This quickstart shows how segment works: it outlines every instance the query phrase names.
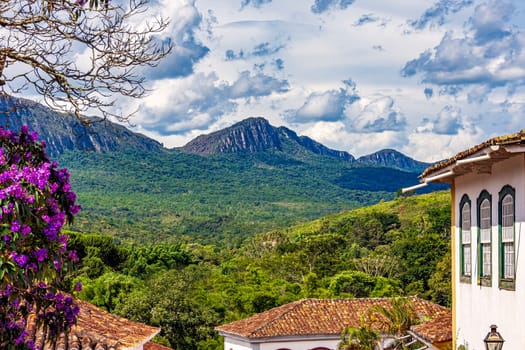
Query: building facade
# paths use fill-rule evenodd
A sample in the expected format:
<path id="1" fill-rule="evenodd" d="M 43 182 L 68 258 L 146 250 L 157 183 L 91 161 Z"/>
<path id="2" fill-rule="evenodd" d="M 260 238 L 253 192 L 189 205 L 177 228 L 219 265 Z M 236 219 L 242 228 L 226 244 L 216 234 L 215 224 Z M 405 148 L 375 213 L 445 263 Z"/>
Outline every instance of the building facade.
<path id="1" fill-rule="evenodd" d="M 525 340 L 521 326 L 525 309 L 525 263 L 519 254 L 525 251 L 525 239 L 521 240 L 525 222 L 525 129 L 518 133 L 494 138 L 464 151 L 449 159 L 431 166 L 421 176 L 422 186 L 430 182 L 447 182 L 451 184 L 452 202 L 452 219 L 453 331 L 455 346 L 471 350 L 485 350 L 484 338 L 492 324 L 498 325 L 498 330 L 505 340 L 504 349 L 525 349 Z"/>

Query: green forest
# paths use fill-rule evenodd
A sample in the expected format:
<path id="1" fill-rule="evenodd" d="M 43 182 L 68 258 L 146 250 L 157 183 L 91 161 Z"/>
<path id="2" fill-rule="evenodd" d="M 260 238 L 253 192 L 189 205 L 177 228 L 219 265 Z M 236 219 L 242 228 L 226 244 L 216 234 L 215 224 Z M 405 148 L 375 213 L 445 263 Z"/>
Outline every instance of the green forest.
<path id="1" fill-rule="evenodd" d="M 449 307 L 451 302 L 450 271 L 450 195 L 447 190 L 423 195 L 403 196 L 373 205 L 326 216 L 316 220 L 278 230 L 271 230 L 228 243 L 192 242 L 182 238 L 160 243 L 147 242 L 138 244 L 96 232 L 89 234 L 70 232 L 69 248 L 76 249 L 81 260 L 79 267 L 68 282 L 73 287 L 79 280 L 83 286 L 82 291 L 76 293 L 79 297 L 111 312 L 134 320 L 161 327 L 162 331 L 154 341 L 178 349 L 222 349 L 222 340 L 214 330 L 215 326 L 243 318 L 267 309 L 307 297 L 327 298 L 332 297 L 379 297 L 417 295 Z"/>
<path id="2" fill-rule="evenodd" d="M 188 242 L 214 243 L 225 242 L 237 245 L 245 238 L 263 232 L 284 228 L 329 214 L 393 199 L 399 189 L 417 183 L 417 173 L 402 171 L 397 169 L 357 164 L 312 154 L 300 157 L 282 152 L 267 151 L 254 154 L 228 154 L 205 157 L 183 153 L 177 150 L 147 151 L 128 150 L 120 152 L 67 152 L 57 157 L 60 165 L 68 168 L 71 173 L 71 181 L 82 209 L 75 221 L 74 230 L 82 232 L 94 232 L 110 235 L 126 242 L 147 243 L 160 240 L 173 242 L 185 236 Z"/>

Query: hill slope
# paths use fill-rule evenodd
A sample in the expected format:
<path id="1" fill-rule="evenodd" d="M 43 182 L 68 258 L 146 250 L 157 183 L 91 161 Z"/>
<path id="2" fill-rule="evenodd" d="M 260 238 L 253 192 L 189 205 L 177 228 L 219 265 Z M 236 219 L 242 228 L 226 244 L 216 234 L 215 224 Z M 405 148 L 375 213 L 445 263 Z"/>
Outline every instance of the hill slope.
<path id="1" fill-rule="evenodd" d="M 159 152 L 120 152 L 92 153 L 68 152 L 58 158 L 61 165 L 67 166 L 72 173 L 71 181 L 79 196 L 79 200 L 83 208 L 76 222 L 76 228 L 85 231 L 97 231 L 140 240 L 149 240 L 184 235 L 208 241 L 216 241 L 228 236 L 240 238 L 286 226 L 336 212 L 394 198 L 399 187 L 413 185 L 417 180 L 417 174 L 389 168 L 367 167 L 335 159 L 321 157 L 303 162 L 279 153 L 270 152 L 254 154 L 229 154 L 205 157 L 174 151 L 165 151 Z"/>

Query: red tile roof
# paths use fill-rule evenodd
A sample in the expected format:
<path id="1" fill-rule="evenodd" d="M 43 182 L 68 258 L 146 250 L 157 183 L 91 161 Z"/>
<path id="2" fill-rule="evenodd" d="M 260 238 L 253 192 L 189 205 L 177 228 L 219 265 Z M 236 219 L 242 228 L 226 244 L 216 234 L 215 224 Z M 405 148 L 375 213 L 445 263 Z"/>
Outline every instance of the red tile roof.
<path id="1" fill-rule="evenodd" d="M 74 300 L 80 309 L 79 315 L 77 317 L 77 325 L 74 326 L 66 338 L 65 334 L 58 340 L 56 347 L 48 342 L 44 343 L 44 336 L 43 332 L 40 328 L 35 332 L 35 319 L 34 315 L 29 319 L 28 326 L 29 334 L 35 334 L 35 343 L 42 350 L 50 349 L 57 350 L 75 349 L 82 350 L 93 350 L 97 349 L 118 350 L 132 349 L 138 346 L 143 345 L 156 335 L 161 329 L 140 323 L 131 321 L 107 312 L 89 303 L 78 299 Z"/>
<path id="2" fill-rule="evenodd" d="M 425 170 L 420 177 L 423 178 L 431 174 L 436 173 L 454 164 L 458 160 L 464 159 L 492 146 L 505 146 L 525 144 L 525 129 L 524 129 L 516 133 L 495 137 L 459 153 L 449 159 L 436 163 Z M 507 158 L 505 149 L 495 153 L 495 159 L 502 158 Z M 486 162 L 491 162 L 491 160 L 487 160 Z M 493 158 L 492 162 L 494 162 Z"/>
<path id="3" fill-rule="evenodd" d="M 172 348 L 151 342 L 146 342 L 148 343 L 144 344 L 143 350 L 173 350 Z"/>
<path id="4" fill-rule="evenodd" d="M 216 330 L 225 335 L 234 335 L 250 339 L 271 337 L 326 335 L 340 335 L 345 326 L 360 327 L 362 317 L 366 317 L 371 306 L 378 305 L 389 307 L 391 298 L 353 298 L 351 299 L 305 299 L 294 302 L 260 313 L 244 319 L 217 327 Z M 415 297 L 409 297 L 418 318 L 428 320 L 450 312 L 450 310 L 432 302 Z M 444 331 L 443 337 L 451 337 L 450 328 Z"/>
<path id="5" fill-rule="evenodd" d="M 411 327 L 411 330 L 419 336 L 432 343 L 438 343 L 447 342 L 451 340 L 452 330 L 452 315 L 450 311 L 442 314 L 433 319 Z"/>

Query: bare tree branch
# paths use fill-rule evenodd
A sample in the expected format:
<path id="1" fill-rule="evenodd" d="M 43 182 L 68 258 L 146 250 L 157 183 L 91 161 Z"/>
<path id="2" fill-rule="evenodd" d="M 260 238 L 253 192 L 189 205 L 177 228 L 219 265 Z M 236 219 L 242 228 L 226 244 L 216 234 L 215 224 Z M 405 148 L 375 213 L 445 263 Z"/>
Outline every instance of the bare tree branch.
<path id="1" fill-rule="evenodd" d="M 113 107 L 118 95 L 136 98 L 144 96 L 147 91 L 139 67 L 154 66 L 172 50 L 171 40 L 162 40 L 161 35 L 168 25 L 167 18 L 155 18 L 138 26 L 134 23 L 147 9 L 148 0 L 129 0 L 125 3 L 112 0 L 81 0 L 0 0 L 0 91 L 6 93 L 15 93 L 31 87 L 42 96 L 50 107 L 73 113 L 82 121 L 81 114 L 98 110 L 103 118 L 114 117 L 123 122 L 130 117 L 115 114 Z"/>

